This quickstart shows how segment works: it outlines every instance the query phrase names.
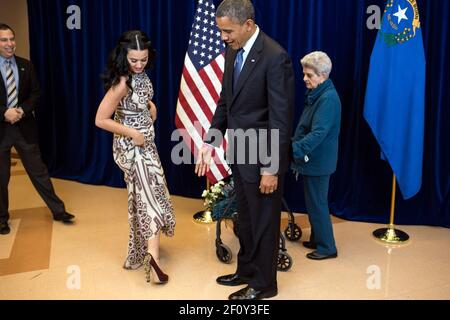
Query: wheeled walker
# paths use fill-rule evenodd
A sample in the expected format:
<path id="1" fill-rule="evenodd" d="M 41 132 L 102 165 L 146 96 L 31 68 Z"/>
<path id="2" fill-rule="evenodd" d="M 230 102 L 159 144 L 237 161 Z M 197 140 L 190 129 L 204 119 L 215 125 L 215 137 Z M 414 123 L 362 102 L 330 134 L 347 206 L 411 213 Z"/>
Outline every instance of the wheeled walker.
<path id="1" fill-rule="evenodd" d="M 216 246 L 216 255 L 219 260 L 220 261 L 228 264 L 232 262 L 233 255 L 231 249 L 221 241 L 221 222 L 226 219 L 233 221 L 233 231 L 236 236 L 239 228 L 237 217 L 234 188 L 227 193 L 227 197 L 223 199 L 219 202 L 215 212 L 216 222 L 216 238 L 215 242 Z M 285 237 L 291 241 L 296 241 L 300 239 L 302 234 L 301 228 L 295 224 L 295 218 L 283 197 L 282 203 L 288 214 L 289 220 L 288 225 L 284 232 L 284 236 L 280 231 L 280 237 L 279 250 L 277 262 L 277 270 L 283 272 L 287 271 L 292 267 L 293 261 L 292 257 L 287 253 Z"/>

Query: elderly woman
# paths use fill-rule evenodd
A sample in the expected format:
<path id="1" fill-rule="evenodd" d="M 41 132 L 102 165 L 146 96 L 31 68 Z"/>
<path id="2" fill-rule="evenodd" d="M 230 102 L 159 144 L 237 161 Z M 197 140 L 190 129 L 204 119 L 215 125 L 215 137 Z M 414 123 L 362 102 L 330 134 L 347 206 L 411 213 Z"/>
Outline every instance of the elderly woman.
<path id="1" fill-rule="evenodd" d="M 307 89 L 304 109 L 292 141 L 293 155 L 294 160 L 291 166 L 295 173 L 303 176 L 304 189 L 306 206 L 312 230 L 309 241 L 302 243 L 305 247 L 316 250 L 307 254 L 307 259 L 320 260 L 338 257 L 328 205 L 328 192 L 330 175 L 336 170 L 338 150 L 338 138 L 340 129 L 341 103 L 332 81 L 329 77 L 332 67 L 332 62 L 326 53 L 317 51 L 306 55 L 301 61 L 305 82 Z"/>

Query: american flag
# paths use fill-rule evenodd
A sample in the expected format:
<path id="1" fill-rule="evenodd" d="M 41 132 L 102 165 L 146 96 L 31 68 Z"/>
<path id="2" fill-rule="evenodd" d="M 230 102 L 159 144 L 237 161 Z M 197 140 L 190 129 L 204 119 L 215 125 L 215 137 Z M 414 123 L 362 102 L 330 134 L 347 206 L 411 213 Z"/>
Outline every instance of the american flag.
<path id="1" fill-rule="evenodd" d="M 224 53 L 225 47 L 215 22 L 215 7 L 212 0 L 199 0 L 190 36 L 189 45 L 185 58 L 185 62 L 182 75 L 178 100 L 175 121 L 177 128 L 186 130 L 182 138 L 196 157 L 203 143 L 203 136 L 209 129 L 219 98 L 224 67 Z M 226 147 L 225 138 L 221 148 L 217 148 L 214 157 L 214 161 L 207 176 L 210 183 L 215 183 L 230 175 L 230 169 L 224 158 L 224 151 Z"/>

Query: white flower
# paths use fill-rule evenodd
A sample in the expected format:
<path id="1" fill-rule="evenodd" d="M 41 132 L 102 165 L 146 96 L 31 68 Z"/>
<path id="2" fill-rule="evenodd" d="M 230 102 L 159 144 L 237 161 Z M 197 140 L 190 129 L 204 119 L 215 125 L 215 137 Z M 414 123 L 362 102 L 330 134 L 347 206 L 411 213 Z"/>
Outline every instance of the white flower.
<path id="1" fill-rule="evenodd" d="M 218 182 L 212 186 L 211 186 L 209 190 L 204 190 L 202 194 L 202 196 L 204 199 L 204 205 L 206 209 L 212 210 L 215 205 L 224 195 L 223 191 L 222 190 L 225 185 L 224 181 L 220 181 Z"/>

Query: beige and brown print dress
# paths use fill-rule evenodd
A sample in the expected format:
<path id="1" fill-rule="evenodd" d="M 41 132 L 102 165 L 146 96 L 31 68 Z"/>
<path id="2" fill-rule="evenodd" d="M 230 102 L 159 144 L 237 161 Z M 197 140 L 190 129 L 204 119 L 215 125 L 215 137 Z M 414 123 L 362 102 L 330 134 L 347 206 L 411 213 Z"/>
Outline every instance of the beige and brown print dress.
<path id="1" fill-rule="evenodd" d="M 138 130 L 145 136 L 145 145 L 137 146 L 133 143 L 132 138 L 115 134 L 113 142 L 113 153 L 115 162 L 124 172 L 128 190 L 128 217 L 130 229 L 127 258 L 123 267 L 130 268 L 136 268 L 142 265 L 148 246 L 147 241 L 155 236 L 161 231 L 168 236 L 173 236 L 175 224 L 174 213 L 163 170 L 154 140 L 155 134 L 153 123 L 149 109 L 149 102 L 153 96 L 153 89 L 152 84 L 146 73 L 132 75 L 132 90 L 122 99 L 115 113 L 115 121 L 124 125 Z"/>

